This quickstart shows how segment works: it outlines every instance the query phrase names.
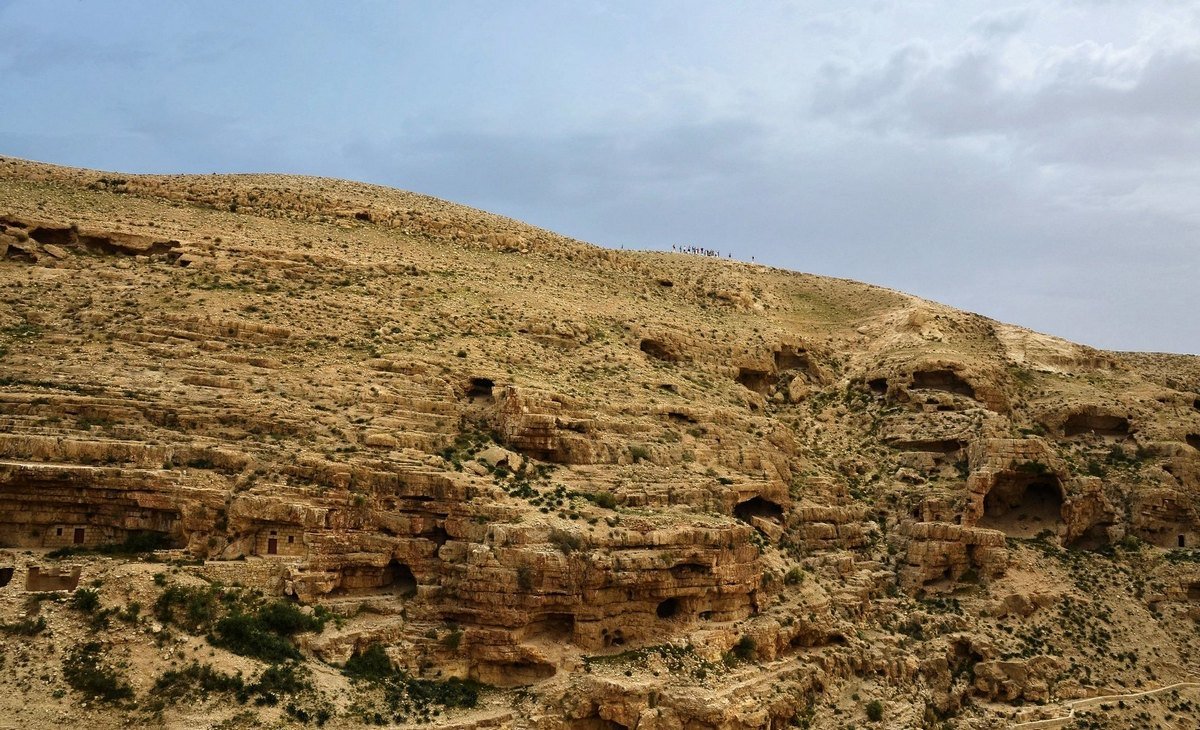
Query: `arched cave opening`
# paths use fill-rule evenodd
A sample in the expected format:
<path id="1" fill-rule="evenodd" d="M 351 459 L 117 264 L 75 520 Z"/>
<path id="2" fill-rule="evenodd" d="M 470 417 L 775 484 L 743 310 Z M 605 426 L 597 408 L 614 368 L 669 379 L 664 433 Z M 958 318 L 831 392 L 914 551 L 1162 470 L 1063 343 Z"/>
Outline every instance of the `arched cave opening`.
<path id="1" fill-rule="evenodd" d="M 1071 437 L 1091 433 L 1107 437 L 1122 438 L 1129 435 L 1130 429 L 1129 419 L 1122 417 L 1105 414 L 1075 413 L 1069 416 L 1063 426 L 1064 436 Z"/>
<path id="2" fill-rule="evenodd" d="M 1093 551 L 1098 550 L 1110 544 L 1111 540 L 1108 532 L 1108 528 L 1112 527 L 1112 523 L 1098 523 L 1088 528 L 1085 532 L 1076 538 L 1070 543 L 1069 547 L 1081 550 Z"/>
<path id="3" fill-rule="evenodd" d="M 381 578 L 381 587 L 394 593 L 404 596 L 412 596 L 417 593 L 418 583 L 410 567 L 393 558 L 384 569 Z"/>
<path id="4" fill-rule="evenodd" d="M 679 358 L 678 354 L 666 343 L 656 340 L 647 338 L 640 341 L 639 346 L 640 351 L 650 357 L 661 361 L 670 362 L 677 362 Z"/>
<path id="5" fill-rule="evenodd" d="M 745 368 L 739 368 L 736 381 L 744 387 L 752 391 L 765 395 L 769 389 L 770 385 L 771 374 L 769 371 Z"/>
<path id="6" fill-rule="evenodd" d="M 493 400 L 493 391 L 495 384 L 492 379 L 481 377 L 471 377 L 467 394 L 468 401 L 473 401 L 480 400 L 489 401 Z"/>
<path id="7" fill-rule="evenodd" d="M 678 598 L 671 597 L 664 600 L 659 603 L 656 609 L 656 615 L 661 619 L 669 619 L 677 617 L 681 611 L 681 604 Z"/>
<path id="8" fill-rule="evenodd" d="M 886 394 L 888 387 L 888 383 L 886 378 L 876 378 L 871 380 L 867 381 L 867 388 L 873 393 L 881 396 Z"/>
<path id="9" fill-rule="evenodd" d="M 784 512 L 782 506 L 760 496 L 756 496 L 735 505 L 734 516 L 743 521 L 752 524 L 752 518 L 757 517 L 782 523 Z"/>
<path id="10" fill-rule="evenodd" d="M 1193 401 L 1193 408 L 1198 411 L 1200 411 L 1200 398 L 1198 398 Z"/>
<path id="11" fill-rule="evenodd" d="M 11 566 L 0 567 L 0 587 L 5 587 L 10 583 L 14 574 L 15 568 Z"/>
<path id="12" fill-rule="evenodd" d="M 995 485 L 984 498 L 984 514 L 978 526 L 1000 530 L 1010 537 L 1031 538 L 1045 530 L 1055 532 L 1062 523 L 1063 490 L 1058 479 L 1052 475 L 1032 475 L 1008 473 L 998 476 Z"/>
<path id="13" fill-rule="evenodd" d="M 556 643 L 568 643 L 574 641 L 575 629 L 575 616 L 569 613 L 551 613 L 543 616 L 526 626 L 522 634 L 522 639 L 541 639 Z"/>
<path id="14" fill-rule="evenodd" d="M 971 398 L 976 398 L 975 389 L 964 379 L 952 370 L 946 369 L 914 371 L 913 375 L 912 389 L 938 390 L 961 395 Z"/>
<path id="15" fill-rule="evenodd" d="M 1200 450 L 1200 434 L 1188 433 L 1185 438 L 1187 444 L 1196 450 Z"/>

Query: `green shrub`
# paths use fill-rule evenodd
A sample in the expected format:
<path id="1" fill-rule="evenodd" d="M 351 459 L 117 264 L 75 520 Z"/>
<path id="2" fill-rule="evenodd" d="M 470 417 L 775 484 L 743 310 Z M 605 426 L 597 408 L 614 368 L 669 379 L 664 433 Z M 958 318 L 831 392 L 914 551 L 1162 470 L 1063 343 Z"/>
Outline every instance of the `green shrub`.
<path id="1" fill-rule="evenodd" d="M 878 722 L 883 719 L 884 709 L 882 702 L 878 700 L 873 700 L 866 705 L 865 710 L 868 719 L 873 722 Z"/>
<path id="2" fill-rule="evenodd" d="M 350 678 L 374 682 L 381 682 L 390 676 L 393 672 L 392 664 L 382 645 L 374 642 L 363 651 L 354 653 L 342 668 L 343 673 Z"/>
<path id="3" fill-rule="evenodd" d="M 290 659 L 299 660 L 301 656 L 296 648 L 287 637 L 270 631 L 255 615 L 237 612 L 218 620 L 209 639 L 211 643 L 240 655 L 252 657 L 273 663 L 282 662 Z"/>
<path id="4" fill-rule="evenodd" d="M 755 640 L 749 636 L 742 636 L 732 649 L 733 654 L 738 660 L 747 661 L 754 657 L 757 647 Z"/>
<path id="5" fill-rule="evenodd" d="M 582 548 L 584 544 L 583 538 L 579 534 L 556 528 L 551 530 L 549 537 L 549 541 L 565 554 L 569 554 Z"/>
<path id="6" fill-rule="evenodd" d="M 72 688 L 90 698 L 106 702 L 115 702 L 133 697 L 133 689 L 123 675 L 114 669 L 102 666 L 102 645 L 96 642 L 90 642 L 72 650 L 63 662 L 63 674 L 66 681 Z"/>
<path id="7" fill-rule="evenodd" d="M 277 664 L 267 667 L 253 684 L 247 687 L 242 699 L 255 696 L 255 704 L 274 706 L 278 702 L 279 696 L 296 694 L 310 688 L 309 673 L 306 668 L 294 661 L 283 664 Z"/>
<path id="8" fill-rule="evenodd" d="M 100 605 L 98 592 L 93 589 L 84 588 L 75 590 L 71 599 L 71 607 L 86 614 L 92 614 L 96 612 Z"/>
<path id="9" fill-rule="evenodd" d="M 240 674 L 228 674 L 215 669 L 211 665 L 194 662 L 178 670 L 169 670 L 158 677 L 153 685 L 152 696 L 169 704 L 199 697 L 203 698 L 212 692 L 242 693 L 245 689 L 245 684 Z"/>
<path id="10" fill-rule="evenodd" d="M 0 632 L 11 635 L 28 636 L 32 636 L 37 634 L 46 629 L 46 623 L 43 617 L 39 616 L 35 620 L 29 617 L 24 618 L 12 623 L 0 624 Z"/>
<path id="11" fill-rule="evenodd" d="M 190 587 L 170 584 L 157 599 L 155 605 L 155 616 L 164 623 L 173 623 L 191 632 L 196 633 L 208 628 L 220 611 L 218 590 L 210 586 Z"/>

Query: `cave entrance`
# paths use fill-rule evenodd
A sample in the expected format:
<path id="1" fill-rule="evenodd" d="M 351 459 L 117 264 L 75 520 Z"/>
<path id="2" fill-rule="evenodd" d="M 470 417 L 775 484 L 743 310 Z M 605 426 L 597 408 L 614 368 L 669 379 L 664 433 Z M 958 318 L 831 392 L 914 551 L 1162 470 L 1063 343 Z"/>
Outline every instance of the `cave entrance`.
<path id="1" fill-rule="evenodd" d="M 1186 536 L 1183 534 L 1179 534 L 1177 538 L 1177 546 L 1181 548 L 1186 547 Z"/>
<path id="2" fill-rule="evenodd" d="M 734 515 L 742 521 L 752 524 L 755 517 L 766 519 L 779 523 L 783 520 L 783 508 L 778 504 L 760 496 L 756 496 L 750 499 L 737 504 L 734 509 Z"/>
<path id="3" fill-rule="evenodd" d="M 669 598 L 660 602 L 656 609 L 656 615 L 661 619 L 669 619 L 677 617 L 680 613 L 681 609 L 681 604 L 678 598 Z"/>
<path id="4" fill-rule="evenodd" d="M 10 583 L 15 571 L 15 567 L 0 567 L 0 587 L 5 587 Z"/>
<path id="5" fill-rule="evenodd" d="M 393 558 L 384 569 L 381 578 L 381 587 L 392 592 L 406 597 L 415 595 L 417 591 L 417 581 L 411 569 L 406 565 Z"/>
<path id="6" fill-rule="evenodd" d="M 528 625 L 522 633 L 522 638 L 548 641 L 552 643 L 560 644 L 573 642 L 575 634 L 575 616 L 569 613 L 553 613 L 544 616 Z"/>
<path id="7" fill-rule="evenodd" d="M 1000 530 L 1010 537 L 1031 538 L 1046 530 L 1056 532 L 1062 521 L 1063 492 L 1059 480 L 1051 475 L 1002 474 L 984 498 L 984 514 L 978 526 Z"/>
<path id="8" fill-rule="evenodd" d="M 661 361 L 670 362 L 677 362 L 679 358 L 672 348 L 660 341 L 651 339 L 642 339 L 639 344 L 640 351 L 650 357 Z"/>
<path id="9" fill-rule="evenodd" d="M 1196 450 L 1200 450 L 1200 434 L 1188 433 L 1185 438 L 1187 444 Z"/>
<path id="10" fill-rule="evenodd" d="M 744 368 L 739 368 L 736 381 L 744 387 L 752 391 L 765 395 L 769 389 L 771 374 L 769 371 Z"/>
<path id="11" fill-rule="evenodd" d="M 1065 437 L 1072 437 L 1090 433 L 1111 438 L 1123 438 L 1129 435 L 1130 429 L 1129 419 L 1123 417 L 1103 414 L 1076 413 L 1069 416 L 1063 427 Z"/>
<path id="12" fill-rule="evenodd" d="M 912 388 L 919 389 L 938 390 L 966 396 L 970 398 L 976 398 L 975 389 L 965 380 L 953 371 L 946 369 L 937 369 L 935 370 L 917 371 L 913 373 Z"/>
<path id="13" fill-rule="evenodd" d="M 1099 523 L 1090 527 L 1070 544 L 1070 547 L 1077 549 L 1092 551 L 1098 550 L 1110 544 L 1111 541 L 1109 536 L 1108 529 L 1112 527 L 1112 523 Z"/>
<path id="14" fill-rule="evenodd" d="M 495 384 L 492 379 L 481 377 L 471 377 L 467 394 L 469 401 L 473 402 L 477 400 L 488 401 L 493 401 L 493 391 Z"/>
<path id="15" fill-rule="evenodd" d="M 780 350 L 773 355 L 777 371 L 796 370 L 802 371 L 806 373 L 811 372 L 813 365 L 806 350 L 784 345 Z"/>

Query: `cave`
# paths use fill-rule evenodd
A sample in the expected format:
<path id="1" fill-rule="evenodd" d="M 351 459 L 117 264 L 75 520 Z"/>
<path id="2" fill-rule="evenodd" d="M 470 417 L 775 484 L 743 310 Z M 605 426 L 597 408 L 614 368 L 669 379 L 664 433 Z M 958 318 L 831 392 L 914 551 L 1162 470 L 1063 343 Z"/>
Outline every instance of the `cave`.
<path id="1" fill-rule="evenodd" d="M 619 647 L 625 645 L 625 639 L 622 630 L 618 629 L 610 633 L 608 629 L 602 629 L 602 641 L 605 648 L 612 647 Z"/>
<path id="2" fill-rule="evenodd" d="M 1130 426 L 1129 419 L 1122 417 L 1105 414 L 1075 413 L 1069 416 L 1063 426 L 1064 436 L 1072 437 L 1089 433 L 1107 437 L 1123 438 L 1129 434 Z"/>
<path id="3" fill-rule="evenodd" d="M 939 390 L 972 398 L 976 397 L 975 390 L 969 383 L 954 372 L 947 369 L 917 371 L 913 372 L 912 389 Z"/>
<path id="4" fill-rule="evenodd" d="M 338 596 L 383 595 L 388 594 L 410 597 L 416 594 L 418 585 L 415 577 L 410 568 L 397 560 L 393 559 L 383 568 L 371 566 L 349 566 L 342 569 L 340 585 L 332 594 Z"/>
<path id="5" fill-rule="evenodd" d="M 1031 538 L 1046 530 L 1054 534 L 1062 523 L 1063 492 L 1059 480 L 1052 475 L 1041 475 L 1009 472 L 998 476 L 995 484 L 985 497 L 983 518 L 978 522 L 980 527 L 1000 530 L 1010 537 Z"/>
<path id="6" fill-rule="evenodd" d="M 1112 527 L 1114 523 L 1097 523 L 1089 528 L 1070 543 L 1069 547 L 1080 550 L 1095 551 L 1108 545 L 1112 542 L 1109 537 L 1108 528 Z"/>
<path id="7" fill-rule="evenodd" d="M 891 447 L 897 450 L 943 454 L 952 454 L 963 450 L 966 446 L 964 441 L 949 439 L 951 440 L 928 440 L 894 441 L 890 443 Z"/>
<path id="8" fill-rule="evenodd" d="M 1188 433 L 1185 438 L 1187 444 L 1196 450 L 1200 450 L 1200 434 Z"/>
<path id="9" fill-rule="evenodd" d="M 39 243 L 44 244 L 51 244 L 61 246 L 71 245 L 75 240 L 75 232 L 69 227 L 64 228 L 44 226 L 33 228 L 29 233 L 30 237 Z"/>
<path id="10" fill-rule="evenodd" d="M 556 669 L 553 664 L 535 661 L 518 661 L 516 662 L 493 662 L 480 663 L 475 669 L 473 678 L 482 683 L 502 687 L 510 687 L 530 685 L 555 675 Z"/>
<path id="11" fill-rule="evenodd" d="M 667 344 L 657 340 L 649 339 L 642 339 L 639 344 L 639 349 L 648 356 L 655 359 L 667 362 L 677 362 L 679 358 L 678 354 Z"/>
<path id="12" fill-rule="evenodd" d="M 381 583 L 384 588 L 404 596 L 412 596 L 416 594 L 418 585 L 415 577 L 410 567 L 393 558 L 384 569 Z"/>
<path id="13" fill-rule="evenodd" d="M 656 615 L 662 619 L 669 619 L 677 617 L 681 611 L 681 604 L 678 598 L 667 598 L 659 603 L 656 609 Z"/>
<path id="14" fill-rule="evenodd" d="M 493 400 L 493 391 L 495 384 L 492 379 L 480 377 L 472 377 L 470 380 L 467 395 L 468 400 L 473 402 L 477 400 L 489 401 Z"/>
<path id="15" fill-rule="evenodd" d="M 778 504 L 758 496 L 736 504 L 734 511 L 734 516 L 743 521 L 752 524 L 752 518 L 757 517 L 779 522 L 783 520 L 783 508 Z"/>
<path id="16" fill-rule="evenodd" d="M 572 643 L 575 635 L 575 617 L 569 613 L 553 613 L 544 615 L 524 627 L 520 633 L 521 640 L 534 639 L 541 639 L 556 643 Z"/>
<path id="17" fill-rule="evenodd" d="M 752 391 L 765 395 L 769 389 L 771 382 L 771 374 L 769 371 L 745 368 L 739 368 L 736 381 L 744 387 Z"/>
<path id="18" fill-rule="evenodd" d="M 888 385 L 886 378 L 875 378 L 867 382 L 868 389 L 873 393 L 877 395 L 883 395 L 887 393 Z"/>
<path id="19" fill-rule="evenodd" d="M 671 576 L 678 580 L 687 579 L 702 576 L 707 576 L 711 574 L 711 567 L 708 565 L 693 563 L 684 563 L 673 566 L 670 570 Z"/>
<path id="20" fill-rule="evenodd" d="M 1193 401 L 1193 408 L 1198 411 L 1200 411 L 1200 398 L 1198 398 Z"/>
<path id="21" fill-rule="evenodd" d="M 797 370 L 807 373 L 812 371 L 812 363 L 806 351 L 789 346 L 784 346 L 774 356 L 776 371 Z"/>
<path id="22" fill-rule="evenodd" d="M 1200 601 L 1200 583 L 1191 583 L 1188 588 L 1187 595 L 1189 601 Z"/>
<path id="23" fill-rule="evenodd" d="M 0 587 L 5 587 L 10 583 L 15 571 L 14 567 L 8 566 L 10 567 L 0 567 Z"/>

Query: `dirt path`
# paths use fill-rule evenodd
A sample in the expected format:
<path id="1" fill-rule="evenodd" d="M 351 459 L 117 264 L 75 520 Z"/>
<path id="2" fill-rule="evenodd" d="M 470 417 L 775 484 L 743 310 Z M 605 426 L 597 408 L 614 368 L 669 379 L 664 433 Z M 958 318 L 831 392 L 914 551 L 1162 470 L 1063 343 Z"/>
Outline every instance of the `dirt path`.
<path id="1" fill-rule="evenodd" d="M 1053 728 L 1060 727 L 1073 719 L 1077 709 L 1082 709 L 1106 702 L 1138 699 L 1143 697 L 1150 696 L 1174 689 L 1200 687 L 1200 682 L 1184 681 L 1149 690 L 1133 693 L 1104 695 L 1073 700 L 1061 703 L 1069 711 L 1066 715 L 1057 717 L 1018 723 L 1010 726 L 1011 730 L 1016 730 L 1020 728 L 1032 729 L 1037 728 Z"/>

